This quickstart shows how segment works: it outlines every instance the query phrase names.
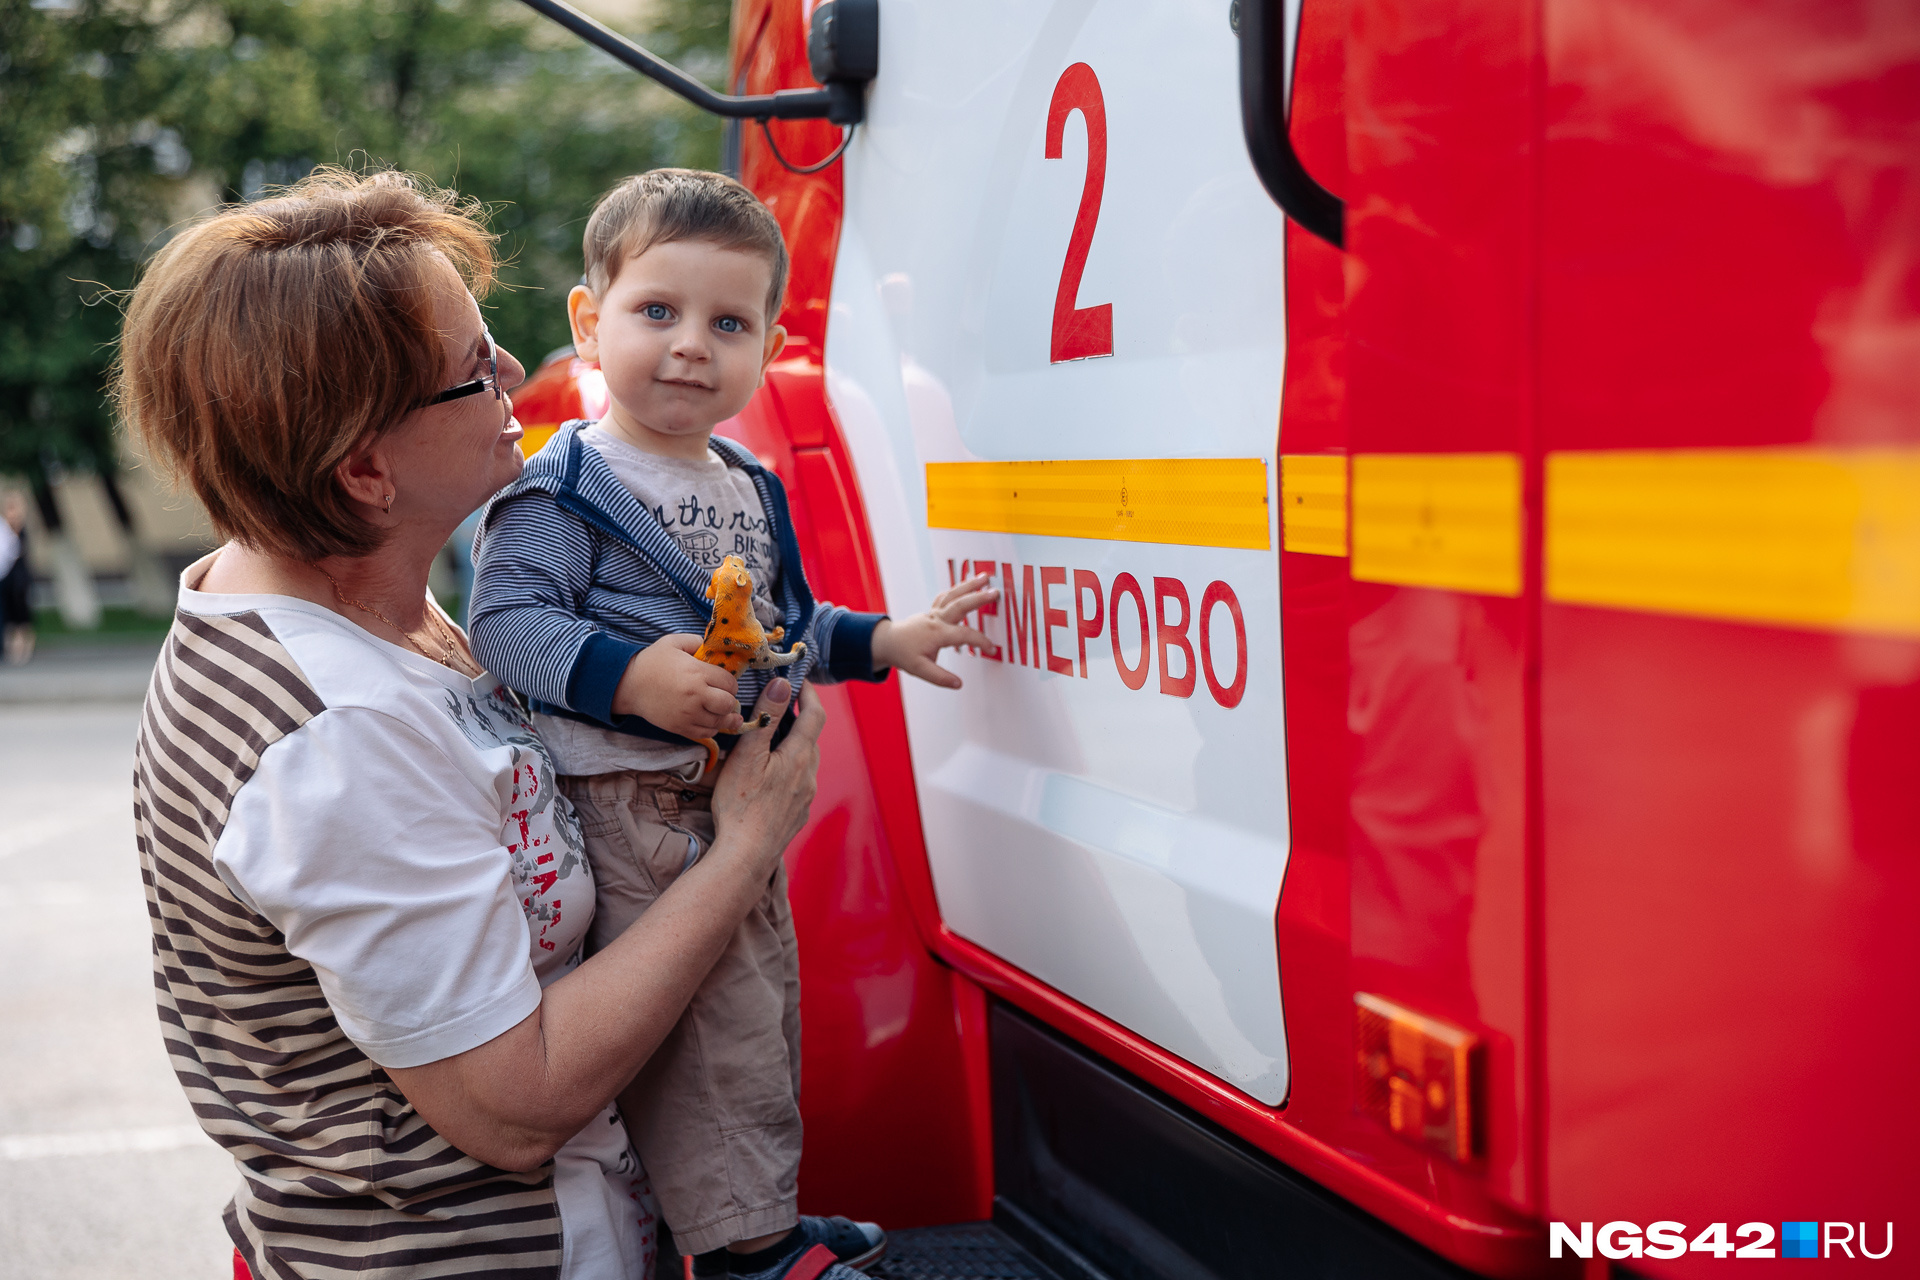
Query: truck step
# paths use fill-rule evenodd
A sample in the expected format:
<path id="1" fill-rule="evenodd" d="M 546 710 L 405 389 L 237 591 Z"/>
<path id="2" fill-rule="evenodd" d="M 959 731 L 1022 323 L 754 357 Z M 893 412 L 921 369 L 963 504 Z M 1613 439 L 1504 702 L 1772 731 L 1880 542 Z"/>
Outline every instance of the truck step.
<path id="1" fill-rule="evenodd" d="M 986 1221 L 945 1226 L 889 1231 L 887 1254 L 866 1273 L 874 1280 L 1058 1280 L 1056 1273 L 1044 1266 L 997 1226 Z"/>

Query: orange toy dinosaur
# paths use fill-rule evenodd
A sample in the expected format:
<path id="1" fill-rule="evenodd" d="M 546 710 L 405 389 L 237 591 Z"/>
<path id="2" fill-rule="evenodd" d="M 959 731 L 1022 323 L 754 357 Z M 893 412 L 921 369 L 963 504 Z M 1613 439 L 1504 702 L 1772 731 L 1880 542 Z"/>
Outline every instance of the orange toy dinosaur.
<path id="1" fill-rule="evenodd" d="M 805 642 L 796 642 L 788 653 L 775 652 L 770 645 L 784 638 L 784 628 L 777 626 L 767 633 L 758 621 L 752 605 L 753 581 L 741 557 L 728 555 L 713 574 L 706 597 L 714 602 L 713 613 L 695 658 L 723 668 L 737 676 L 743 668 L 768 669 L 790 666 L 805 653 Z M 710 773 L 718 762 L 719 748 L 713 739 L 697 739 L 709 751 L 705 771 Z M 763 714 L 751 727 L 765 727 L 772 718 Z"/>

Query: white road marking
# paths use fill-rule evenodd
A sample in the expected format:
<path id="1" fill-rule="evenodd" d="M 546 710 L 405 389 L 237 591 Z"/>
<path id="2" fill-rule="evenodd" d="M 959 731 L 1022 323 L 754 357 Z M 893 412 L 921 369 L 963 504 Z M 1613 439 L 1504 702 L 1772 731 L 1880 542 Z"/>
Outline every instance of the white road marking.
<path id="1" fill-rule="evenodd" d="M 0 1162 L 62 1157 L 162 1151 L 194 1147 L 211 1141 L 198 1125 L 169 1125 L 79 1132 L 0 1135 Z"/>

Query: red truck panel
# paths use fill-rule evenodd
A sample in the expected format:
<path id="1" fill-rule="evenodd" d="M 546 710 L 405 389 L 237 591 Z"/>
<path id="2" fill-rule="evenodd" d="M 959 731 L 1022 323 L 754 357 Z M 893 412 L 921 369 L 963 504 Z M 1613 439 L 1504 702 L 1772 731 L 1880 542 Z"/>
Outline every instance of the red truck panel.
<path id="1" fill-rule="evenodd" d="M 1920 1039 L 1911 1011 L 1920 993 L 1920 647 L 1913 640 L 1546 604 L 1543 610 L 1541 715 L 1548 1209 L 1555 1218 L 1778 1222 L 1784 1218 L 1867 1222 L 1874 1240 L 1912 1198 L 1920 1121 L 1880 1088 L 1878 1064 L 1913 1063 Z M 1549 8 L 1545 25 L 1539 251 L 1539 419 L 1543 449 L 1920 444 L 1920 13 L 1910 6 L 1704 2 L 1673 6 L 1578 0 Z M 1655 1275 L 1719 1274 L 1709 1254 L 1636 1265 Z"/>
<path id="2" fill-rule="evenodd" d="M 1609 0 L 1517 9 L 1480 0 L 1308 0 L 1292 129 L 1308 169 L 1350 203 L 1346 255 L 1290 227 L 1284 453 L 1499 453 L 1520 459 L 1522 552 L 1516 596 L 1357 582 L 1340 556 L 1281 555 L 1294 850 L 1278 917 L 1294 1086 L 1284 1111 L 1262 1107 L 944 930 L 926 867 L 899 699 L 891 686 L 822 691 L 834 714 L 815 819 L 792 857 L 808 997 L 807 1205 L 908 1223 L 983 1216 L 991 1196 L 980 987 L 992 990 L 1446 1255 L 1490 1274 L 1546 1271 L 1540 1220 L 1893 1219 L 1915 1122 L 1884 1102 L 1913 1053 L 1920 830 L 1920 644 L 1546 602 L 1543 582 L 1545 463 L 1554 450 L 1915 442 L 1920 322 L 1920 42 L 1911 13 L 1865 6 L 1654 6 Z M 781 169 L 748 124 L 744 176 L 779 215 L 796 257 L 786 322 L 796 347 L 731 431 L 777 466 L 793 490 L 810 575 L 823 598 L 878 607 L 879 589 L 856 481 L 819 375 L 840 201 L 838 168 L 804 179 Z M 1354 1110 L 1352 995 L 1370 990 L 1476 1032 L 1487 1042 L 1484 1154 L 1463 1165 L 1402 1142 Z M 805 84 L 800 0 L 740 0 L 733 51 L 749 92 Z M 775 124 L 789 157 L 814 160 L 836 141 L 825 124 Z M 1634 1264 L 1657 1275 L 1700 1271 L 1696 1256 Z"/>

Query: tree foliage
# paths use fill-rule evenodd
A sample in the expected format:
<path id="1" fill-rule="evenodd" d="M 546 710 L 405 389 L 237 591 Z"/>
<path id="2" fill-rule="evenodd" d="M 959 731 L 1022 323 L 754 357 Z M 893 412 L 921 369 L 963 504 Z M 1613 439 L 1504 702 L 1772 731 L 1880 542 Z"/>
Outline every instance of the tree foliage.
<path id="1" fill-rule="evenodd" d="M 218 202 L 249 199 L 322 163 L 408 168 L 491 204 L 508 266 L 488 310 L 496 338 L 530 365 L 566 339 L 564 291 L 580 274 L 579 235 L 594 198 L 621 176 L 663 164 L 713 165 L 718 157 L 719 125 L 509 0 L 157 0 L 149 6 L 114 0 L 0 0 L 0 470 L 29 475 L 43 491 L 48 467 L 113 468 L 113 433 L 101 390 L 120 318 L 112 294 L 133 284 L 140 263 L 186 220 Z M 662 0 L 640 39 L 712 82 L 722 74 L 728 15 L 727 0 Z"/>

